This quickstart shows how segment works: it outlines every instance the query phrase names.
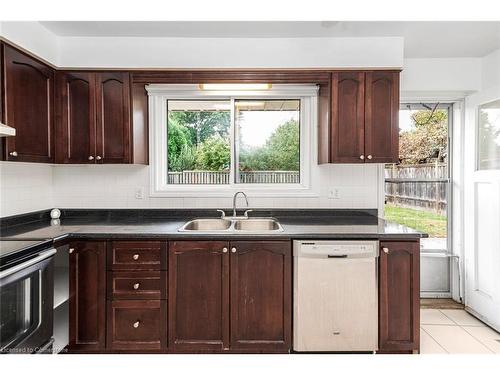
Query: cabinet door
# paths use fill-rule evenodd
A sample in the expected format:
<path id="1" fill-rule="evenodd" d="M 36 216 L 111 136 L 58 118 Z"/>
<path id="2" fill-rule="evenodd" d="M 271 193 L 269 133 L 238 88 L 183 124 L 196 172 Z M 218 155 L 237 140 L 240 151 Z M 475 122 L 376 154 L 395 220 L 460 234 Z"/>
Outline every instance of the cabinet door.
<path id="1" fill-rule="evenodd" d="M 398 162 L 399 154 L 399 128 L 398 124 L 399 108 L 399 72 L 374 71 L 366 73 L 365 130 L 365 161 L 375 163 L 385 163 Z"/>
<path id="2" fill-rule="evenodd" d="M 131 154 L 130 129 L 130 98 L 129 73 L 121 72 L 96 73 L 96 89 L 97 103 L 96 107 L 97 119 L 97 151 L 96 160 L 100 163 L 129 163 Z"/>
<path id="3" fill-rule="evenodd" d="M 13 161 L 36 162 L 45 162 L 49 163 L 54 161 L 53 106 L 53 99 L 54 73 L 53 69 L 18 51 L 9 46 L 4 46 L 4 59 L 3 63 L 4 83 L 3 87 L 5 106 L 4 120 L 6 124 L 16 129 L 16 137 L 6 137 L 4 151 L 6 160 Z"/>
<path id="4" fill-rule="evenodd" d="M 379 350 L 384 351 L 408 351 L 419 350 L 419 328 L 420 322 L 419 311 L 419 295 L 420 291 L 419 282 L 419 242 L 398 242 L 389 241 L 380 243 L 379 309 Z"/>
<path id="5" fill-rule="evenodd" d="M 95 103 L 95 76 L 93 73 L 81 72 L 57 72 L 56 78 L 56 162 L 61 163 L 95 163 L 96 152 Z"/>
<path id="6" fill-rule="evenodd" d="M 169 322 L 168 326 L 169 348 L 175 351 L 218 350 L 228 349 L 229 345 L 229 260 L 228 243 L 219 241 L 175 241 L 169 243 L 168 299 L 169 307 Z"/>
<path id="7" fill-rule="evenodd" d="M 337 72 L 332 74 L 332 92 L 330 146 L 331 162 L 344 163 L 364 163 L 364 124 L 365 76 L 364 72 Z"/>
<path id="8" fill-rule="evenodd" d="M 231 282 L 231 349 L 247 349 L 267 351 L 288 351 L 291 346 L 291 251 L 289 242 L 261 241 L 240 241 L 231 243 L 231 270 L 230 274 Z"/>
<path id="9" fill-rule="evenodd" d="M 106 247 L 105 242 L 89 241 L 81 241 L 70 244 L 70 280 L 69 319 L 70 323 L 69 332 L 69 346 L 72 351 L 100 351 L 105 349 L 105 320 L 106 284 L 105 280 L 106 272 Z"/>

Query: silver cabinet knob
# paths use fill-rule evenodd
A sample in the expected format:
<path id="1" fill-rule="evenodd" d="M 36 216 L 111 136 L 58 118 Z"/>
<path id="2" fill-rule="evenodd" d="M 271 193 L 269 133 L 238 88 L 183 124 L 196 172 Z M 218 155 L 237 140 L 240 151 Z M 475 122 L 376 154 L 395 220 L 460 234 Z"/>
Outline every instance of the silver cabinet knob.
<path id="1" fill-rule="evenodd" d="M 134 254 L 133 256 L 133 260 L 138 260 L 139 258 L 139 254 Z"/>
<path id="2" fill-rule="evenodd" d="M 96 160 L 101 160 L 102 158 L 102 157 L 98 155 L 97 157 L 96 155 Z"/>
<path id="3" fill-rule="evenodd" d="M 389 249 L 387 247 L 383 247 L 383 252 L 387 254 L 389 253 Z"/>
<path id="4" fill-rule="evenodd" d="M 69 248 L 69 252 L 70 254 L 74 252 L 75 249 L 73 248 Z"/>
<path id="5" fill-rule="evenodd" d="M 135 321 L 137 322 L 133 323 L 133 327 L 136 328 L 138 328 L 140 324 L 140 321 Z"/>
<path id="6" fill-rule="evenodd" d="M 360 155 L 360 157 L 359 157 L 362 161 L 363 159 L 364 161 L 365 157 L 364 155 Z"/>
<path id="7" fill-rule="evenodd" d="M 133 286 L 134 291 L 135 290 L 139 289 L 140 285 L 140 283 L 134 283 Z"/>
<path id="8" fill-rule="evenodd" d="M 222 249 L 223 253 L 227 253 L 228 251 L 229 250 L 225 247 Z"/>
<path id="9" fill-rule="evenodd" d="M 12 151 L 14 152 L 10 152 L 9 155 L 15 157 L 19 156 L 18 155 L 17 151 Z"/>
<path id="10" fill-rule="evenodd" d="M 232 249 L 231 247 L 231 252 L 233 253 L 237 253 L 235 252 L 237 251 L 235 247 L 233 247 Z"/>
<path id="11" fill-rule="evenodd" d="M 368 155 L 367 157 L 370 161 L 372 159 L 372 155 Z"/>
<path id="12" fill-rule="evenodd" d="M 94 157 L 93 156 L 89 156 L 88 159 L 90 161 L 94 160 Z"/>

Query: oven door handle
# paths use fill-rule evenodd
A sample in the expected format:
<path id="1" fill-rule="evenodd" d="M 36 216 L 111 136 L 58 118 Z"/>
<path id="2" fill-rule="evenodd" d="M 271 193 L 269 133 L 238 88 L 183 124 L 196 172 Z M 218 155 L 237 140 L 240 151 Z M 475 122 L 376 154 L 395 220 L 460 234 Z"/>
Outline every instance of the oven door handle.
<path id="1" fill-rule="evenodd" d="M 54 255 L 57 251 L 57 250 L 53 248 L 46 251 L 39 253 L 38 256 L 4 271 L 0 272 L 0 279 L 2 279 L 6 277 L 22 270 L 33 265 L 42 261 Z"/>

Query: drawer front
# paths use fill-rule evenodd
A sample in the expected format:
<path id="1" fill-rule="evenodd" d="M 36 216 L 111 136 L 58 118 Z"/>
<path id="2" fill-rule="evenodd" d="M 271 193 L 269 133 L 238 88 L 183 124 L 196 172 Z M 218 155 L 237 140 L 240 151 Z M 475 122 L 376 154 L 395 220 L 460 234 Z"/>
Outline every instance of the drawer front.
<path id="1" fill-rule="evenodd" d="M 166 271 L 108 271 L 108 299 L 166 299 Z"/>
<path id="2" fill-rule="evenodd" d="M 166 244 L 159 241 L 111 241 L 108 250 L 108 266 L 113 270 L 162 270 L 166 269 Z"/>
<path id="3" fill-rule="evenodd" d="M 108 314 L 107 345 L 109 350 L 132 350 L 136 351 L 147 350 L 160 350 L 164 348 L 166 333 L 166 312 L 164 306 L 165 302 L 160 300 L 152 301 L 108 301 Z"/>

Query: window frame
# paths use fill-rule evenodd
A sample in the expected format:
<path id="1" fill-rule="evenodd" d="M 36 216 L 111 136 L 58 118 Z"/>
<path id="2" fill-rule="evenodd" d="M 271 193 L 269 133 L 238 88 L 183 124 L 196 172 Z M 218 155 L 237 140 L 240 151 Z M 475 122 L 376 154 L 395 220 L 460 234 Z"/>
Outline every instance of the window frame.
<path id="1" fill-rule="evenodd" d="M 255 90 L 250 91 L 242 90 L 233 91 L 201 90 L 198 85 L 188 84 L 151 84 L 145 86 L 148 94 L 149 121 L 150 197 L 226 197 L 231 196 L 238 191 L 243 190 L 254 196 L 271 197 L 281 196 L 290 197 L 319 196 L 311 172 L 317 150 L 315 139 L 317 128 L 318 86 L 309 84 L 297 85 L 275 85 L 269 90 Z M 235 130 L 234 103 L 235 99 L 267 100 L 274 99 L 300 99 L 300 184 L 244 184 L 235 182 Z M 168 113 L 167 104 L 168 100 L 231 100 L 231 122 L 230 135 L 231 155 L 230 184 L 216 185 L 188 184 L 184 185 L 168 184 L 167 179 L 168 168 L 167 151 L 168 130 L 167 123 Z"/>

